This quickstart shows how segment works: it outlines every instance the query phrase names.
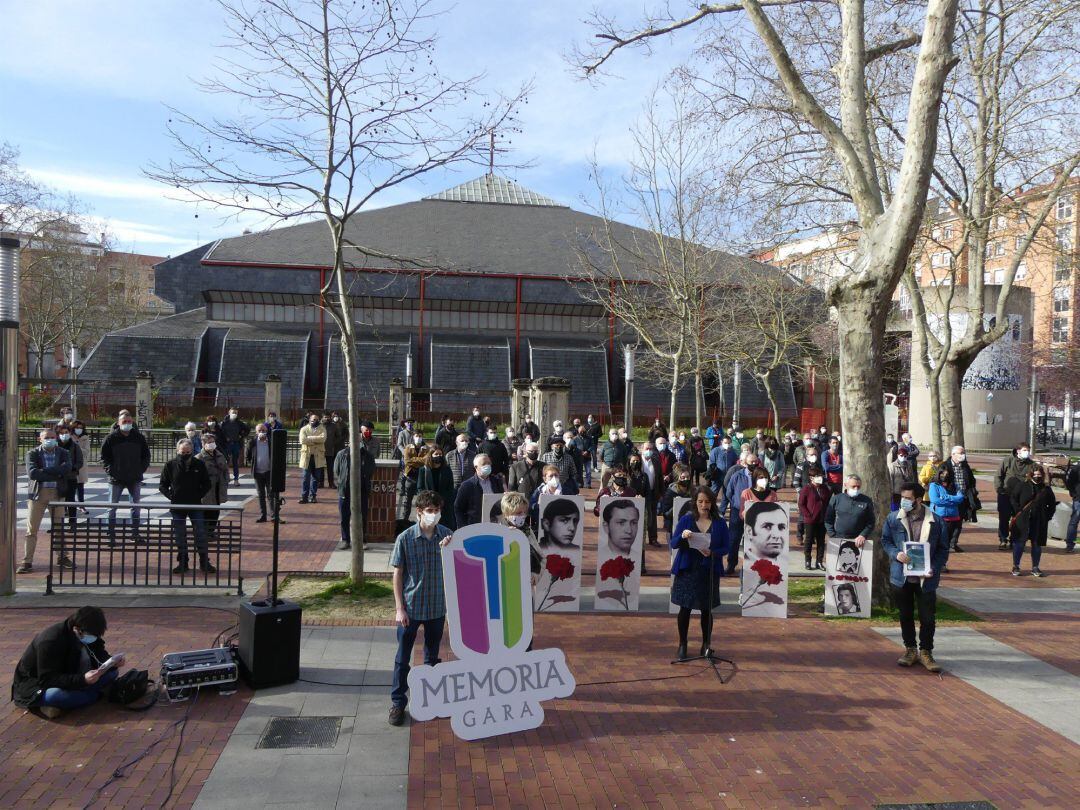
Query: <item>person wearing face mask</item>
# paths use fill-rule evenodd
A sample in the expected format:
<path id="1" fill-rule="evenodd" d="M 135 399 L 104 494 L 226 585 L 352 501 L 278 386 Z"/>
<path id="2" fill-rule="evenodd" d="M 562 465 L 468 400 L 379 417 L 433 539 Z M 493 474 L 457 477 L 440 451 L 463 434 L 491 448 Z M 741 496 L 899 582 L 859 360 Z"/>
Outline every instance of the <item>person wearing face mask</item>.
<path id="1" fill-rule="evenodd" d="M 749 444 L 751 451 L 760 459 L 763 455 L 765 447 L 765 441 L 764 430 L 758 429 Z"/>
<path id="2" fill-rule="evenodd" d="M 803 439 L 806 443 L 798 448 L 795 457 L 801 457 L 793 474 L 792 483 L 798 497 L 804 487 L 809 486 L 811 478 L 810 471 L 815 468 L 821 469 L 820 460 L 816 442 L 808 439 Z M 799 543 L 805 543 L 805 529 L 801 511 L 796 524 L 796 535 Z M 822 511 L 822 521 L 825 515 Z M 799 451 L 803 451 L 800 455 Z"/>
<path id="3" fill-rule="evenodd" d="M 655 440 L 656 456 L 656 460 L 663 477 L 662 485 L 666 488 L 674 479 L 674 467 L 678 463 L 675 455 L 669 448 L 667 437 L 659 437 Z"/>
<path id="4" fill-rule="evenodd" d="M 396 435 L 394 453 L 394 458 L 402 460 L 406 449 L 411 445 L 414 433 L 412 418 L 401 421 Z"/>
<path id="5" fill-rule="evenodd" d="M 919 471 L 918 482 L 924 493 L 922 499 L 924 504 L 929 505 L 930 501 L 929 496 L 929 486 L 935 480 L 938 468 L 941 464 L 941 454 L 936 450 L 930 450 L 927 454 L 927 461 Z"/>
<path id="6" fill-rule="evenodd" d="M 752 486 L 743 489 L 741 496 L 740 519 L 745 520 L 746 509 L 749 504 L 760 502 L 776 503 L 778 499 L 777 492 L 770 484 L 770 475 L 765 467 L 758 465 L 751 473 Z"/>
<path id="7" fill-rule="evenodd" d="M 341 539 L 338 550 L 351 550 L 351 527 L 353 484 L 351 465 L 351 457 L 352 449 L 350 443 L 346 438 L 345 445 L 338 453 L 333 462 L 335 469 Z M 361 428 L 357 449 L 360 454 L 360 512 L 364 537 L 367 537 L 369 493 L 376 466 L 376 459 L 368 448 L 368 444 L 364 437 L 365 428 Z M 367 549 L 367 544 L 363 543 L 363 548 Z"/>
<path id="8" fill-rule="evenodd" d="M 204 505 L 221 505 L 228 501 L 229 471 L 229 457 L 218 447 L 215 435 L 203 435 L 202 451 L 195 455 L 206 467 L 210 482 L 210 488 L 201 500 Z M 219 514 L 218 510 L 206 510 L 203 514 L 204 528 L 209 538 L 216 537 Z"/>
<path id="9" fill-rule="evenodd" d="M 689 456 L 686 446 L 686 437 L 685 433 L 673 433 L 669 435 L 668 449 L 675 455 L 677 463 L 688 464 Z"/>
<path id="10" fill-rule="evenodd" d="M 1011 520 L 1014 514 L 1009 489 L 1013 481 L 1023 481 L 1036 463 L 1031 457 L 1030 445 L 1024 441 L 1015 446 L 1010 456 L 1003 460 L 995 479 L 999 520 L 998 525 L 999 550 L 1009 550 L 1011 541 Z"/>
<path id="11" fill-rule="evenodd" d="M 891 461 L 895 456 L 898 445 L 893 435 L 889 433 L 886 438 L 886 444 L 887 456 Z"/>
<path id="12" fill-rule="evenodd" d="M 844 477 L 843 464 L 843 457 L 838 439 L 834 437 L 829 440 L 828 449 L 823 453 L 822 464 L 826 474 L 826 481 L 832 490 L 834 494 L 839 494 L 843 488 Z"/>
<path id="13" fill-rule="evenodd" d="M 505 478 L 509 475 L 510 457 L 505 445 L 499 440 L 497 430 L 493 427 L 489 427 L 486 431 L 484 440 L 480 446 L 480 452 L 490 456 L 494 474 Z"/>
<path id="14" fill-rule="evenodd" d="M 562 420 L 554 420 L 552 426 L 552 432 L 546 437 L 543 445 L 543 449 L 545 453 L 550 451 L 552 442 L 555 437 L 564 438 L 565 431 Z"/>
<path id="15" fill-rule="evenodd" d="M 412 503 L 418 488 L 420 470 L 427 466 L 431 451 L 430 447 L 425 443 L 421 433 L 417 430 L 412 433 L 410 445 L 404 449 L 402 470 L 399 476 L 396 506 L 396 516 L 399 528 L 403 530 L 412 513 Z"/>
<path id="16" fill-rule="evenodd" d="M 271 457 L 269 437 L 269 431 L 266 424 L 258 424 L 255 431 L 248 440 L 245 457 L 246 465 L 250 468 L 253 479 L 256 484 L 260 515 L 256 522 L 266 522 L 268 518 L 268 501 L 278 495 L 270 491 Z"/>
<path id="17" fill-rule="evenodd" d="M 581 453 L 581 447 L 575 443 L 575 434 L 572 430 L 568 430 L 563 433 L 564 451 L 572 460 L 574 464 L 574 476 L 579 488 L 584 481 L 584 473 L 585 463 Z"/>
<path id="18" fill-rule="evenodd" d="M 770 488 L 775 491 L 782 487 L 784 483 L 786 464 L 779 445 L 775 437 L 770 436 L 765 439 L 761 456 L 759 456 L 762 466 L 768 474 Z"/>
<path id="19" fill-rule="evenodd" d="M 654 452 L 647 441 L 642 450 L 630 455 L 627 469 L 629 487 L 645 500 L 645 528 L 644 535 L 648 545 L 658 546 L 656 518 L 656 507 L 663 493 L 662 489 L 658 491 L 655 484 L 661 479 L 652 463 Z M 645 451 L 649 453 L 648 460 L 644 455 Z"/>
<path id="20" fill-rule="evenodd" d="M 122 413 L 118 421 L 118 427 L 107 436 L 100 449 L 101 462 L 110 484 L 110 502 L 118 503 L 125 489 L 133 505 L 141 502 L 141 486 L 144 474 L 150 465 L 151 459 L 149 446 L 143 435 L 136 429 L 131 415 Z M 142 543 L 139 530 L 140 520 L 140 510 L 134 506 L 131 510 L 131 525 L 134 543 Z M 108 514 L 108 534 L 110 543 L 115 542 L 116 508 L 111 508 Z"/>
<path id="21" fill-rule="evenodd" d="M 739 462 L 739 455 L 732 447 L 731 439 L 725 435 L 721 435 L 717 446 L 712 449 L 710 453 L 707 474 L 710 486 L 718 496 L 722 492 L 724 478 L 728 470 Z"/>
<path id="22" fill-rule="evenodd" d="M 466 427 L 466 431 L 475 449 L 478 447 L 485 437 L 486 433 L 486 426 L 480 412 L 479 408 L 473 408 L 472 412 L 467 421 Z"/>
<path id="23" fill-rule="evenodd" d="M 957 492 L 951 466 L 946 463 L 939 467 L 934 480 L 930 486 L 930 507 L 936 519 L 941 525 L 941 530 L 946 537 L 948 547 L 954 548 L 962 527 L 962 515 L 961 510 L 966 500 L 965 496 Z M 942 573 L 948 572 L 946 559 L 946 566 L 942 569 Z"/>
<path id="24" fill-rule="evenodd" d="M 71 456 L 68 450 L 59 447 L 55 432 L 51 429 L 45 429 L 39 432 L 39 445 L 27 452 L 25 461 L 28 481 L 28 512 L 22 565 L 18 568 L 17 573 L 31 573 L 37 541 L 37 535 L 44 513 L 48 511 L 52 522 L 60 521 L 59 510 L 50 506 L 53 502 L 66 500 L 71 469 Z M 57 565 L 62 568 L 75 569 L 75 564 L 65 554 L 57 557 Z"/>
<path id="25" fill-rule="evenodd" d="M 323 413 L 321 424 L 326 428 L 326 439 L 324 450 L 327 459 L 326 474 L 326 484 L 328 488 L 336 489 L 334 470 L 334 463 L 338 454 L 345 444 L 348 436 L 348 429 L 336 412 Z"/>
<path id="26" fill-rule="evenodd" d="M 900 442 L 896 446 L 892 451 L 893 456 L 900 447 L 906 448 L 909 461 L 916 467 L 920 453 L 920 449 L 914 441 L 910 433 L 905 432 L 901 436 Z"/>
<path id="27" fill-rule="evenodd" d="M 861 492 L 861 477 L 853 473 L 847 476 L 844 483 L 844 491 L 833 495 L 827 508 L 825 521 L 827 536 L 846 540 L 853 540 L 861 549 L 873 531 L 875 520 L 874 505 L 870 498 Z"/>
<path id="28" fill-rule="evenodd" d="M 506 451 L 509 463 L 511 464 L 521 458 L 521 450 L 523 443 L 522 439 L 514 428 L 507 426 L 504 432 L 505 437 L 502 443 Z"/>
<path id="29" fill-rule="evenodd" d="M 539 447 L 531 441 L 526 441 L 522 447 L 522 459 L 511 465 L 508 482 L 508 490 L 516 491 L 529 498 L 542 483 L 542 466 L 539 460 Z"/>
<path id="30" fill-rule="evenodd" d="M 670 536 L 678 520 L 678 516 L 674 514 L 674 501 L 676 497 L 692 497 L 694 488 L 691 482 L 691 473 L 688 466 L 677 462 L 672 469 L 672 481 L 665 490 L 656 512 L 664 517 L 664 527 Z"/>
<path id="31" fill-rule="evenodd" d="M 326 430 L 317 414 L 309 414 L 307 423 L 299 431 L 300 454 L 299 465 L 303 475 L 301 496 L 299 500 L 300 504 L 317 503 L 317 490 L 321 487 L 326 463 L 325 447 L 326 443 Z"/>
<path id="32" fill-rule="evenodd" d="M 461 433 L 455 438 L 455 448 L 445 455 L 445 461 L 451 471 L 454 481 L 455 493 L 462 482 L 471 476 L 476 453 L 467 434 Z"/>
<path id="33" fill-rule="evenodd" d="M 238 483 L 240 466 L 242 462 L 245 441 L 250 433 L 250 426 L 240 418 L 238 410 L 230 407 L 227 418 L 221 426 L 220 435 L 223 443 L 218 446 L 219 451 L 224 452 L 232 467 L 233 483 Z"/>
<path id="34" fill-rule="evenodd" d="M 732 446 L 735 451 L 741 455 L 743 445 L 745 442 L 745 435 L 739 424 L 733 421 L 731 427 L 728 432 L 728 435 L 732 442 Z"/>
<path id="35" fill-rule="evenodd" d="M 439 427 L 436 432 L 434 439 L 435 446 L 443 451 L 444 456 L 454 449 L 455 445 L 455 440 L 458 432 L 454 424 L 454 420 L 451 415 L 447 414 L 443 416 Z"/>
<path id="36" fill-rule="evenodd" d="M 965 448 L 959 444 L 951 448 L 949 464 L 952 470 L 957 492 L 965 497 L 965 502 L 961 504 L 960 510 L 962 521 L 977 523 L 977 512 L 982 506 L 978 494 L 974 474 L 968 463 Z M 954 543 L 951 551 L 963 551 Z"/>
<path id="37" fill-rule="evenodd" d="M 184 425 L 184 435 L 193 443 L 194 451 L 197 455 L 202 449 L 202 436 L 195 422 L 189 421 Z"/>
<path id="38" fill-rule="evenodd" d="M 84 461 L 78 472 L 78 476 L 74 493 L 69 493 L 68 498 L 81 502 L 85 502 L 85 486 L 89 479 L 90 438 L 87 433 L 85 424 L 81 421 L 76 419 L 71 424 L 72 436 L 72 442 L 80 448 Z M 84 507 L 79 507 L 78 511 L 84 515 L 88 514 Z"/>
<path id="39" fill-rule="evenodd" d="M 785 472 L 782 482 L 782 486 L 787 486 L 787 481 L 789 473 L 793 473 L 795 462 L 794 455 L 797 448 L 801 447 L 801 442 L 798 433 L 790 429 L 784 437 L 782 444 L 782 451 L 785 463 Z"/>
<path id="40" fill-rule="evenodd" d="M 64 711 L 76 709 L 94 704 L 115 680 L 120 667 L 126 662 L 123 655 L 116 656 L 116 666 L 104 671 L 99 668 L 111 657 L 105 647 L 103 637 L 107 628 L 106 617 L 100 608 L 85 605 L 66 619 L 48 627 L 36 635 L 22 655 L 16 667 L 11 692 L 12 699 L 16 705 L 50 719 L 58 718 Z"/>
<path id="41" fill-rule="evenodd" d="M 708 470 L 709 460 L 709 451 L 705 439 L 701 437 L 699 429 L 695 427 L 691 429 L 691 434 L 687 441 L 688 461 L 692 474 L 693 485 L 697 486 Z"/>
<path id="42" fill-rule="evenodd" d="M 601 499 L 606 496 L 630 498 L 637 497 L 639 493 L 631 484 L 628 471 L 620 466 L 615 468 L 609 481 L 609 486 L 601 489 L 598 493 L 596 501 L 593 509 L 594 515 L 599 516 L 599 504 Z"/>
<path id="43" fill-rule="evenodd" d="M 201 430 L 203 437 L 207 434 L 212 434 L 216 438 L 219 448 L 224 448 L 226 445 L 226 441 L 222 426 L 218 419 L 214 415 L 210 415 L 205 418 L 204 425 Z"/>
<path id="44" fill-rule="evenodd" d="M 182 438 L 177 444 L 177 455 L 164 465 L 159 481 L 159 491 L 171 504 L 188 506 L 201 504 L 204 497 L 211 489 L 210 477 L 205 463 L 194 455 L 191 442 Z M 196 550 L 200 558 L 200 570 L 208 575 L 217 571 L 210 561 L 202 511 L 197 509 L 171 509 L 173 538 L 177 551 L 177 565 L 172 572 L 182 576 L 189 572 L 186 526 L 190 520 L 195 539 Z"/>
<path id="45" fill-rule="evenodd" d="M 543 464 L 555 466 L 560 471 L 560 486 L 563 494 L 572 495 L 578 494 L 581 482 L 578 478 L 578 470 L 573 458 L 565 449 L 565 440 L 561 437 L 552 437 L 552 446 L 549 452 L 542 455 L 540 460 Z"/>
<path id="46" fill-rule="evenodd" d="M 269 431 L 284 429 L 284 425 L 280 420 L 275 412 L 268 412 L 264 423 Z"/>
<path id="47" fill-rule="evenodd" d="M 716 417 L 705 432 L 705 436 L 710 452 L 720 446 L 722 440 L 726 435 L 720 419 Z"/>
<path id="48" fill-rule="evenodd" d="M 419 629 L 424 630 L 424 663 L 432 667 L 439 663 L 439 650 L 445 627 L 446 608 L 442 572 L 441 555 L 452 531 L 440 522 L 444 503 L 436 492 L 428 490 L 417 495 L 414 504 L 416 521 L 397 536 L 389 561 L 394 570 L 393 581 L 398 647 L 394 662 L 389 723 L 397 727 L 404 723 L 408 694 L 408 676 L 411 666 L 413 649 Z"/>
<path id="49" fill-rule="evenodd" d="M 1046 576 L 1040 569 L 1042 550 L 1047 543 L 1048 526 L 1054 515 L 1057 504 L 1056 498 L 1048 481 L 1048 477 L 1042 465 L 1036 463 L 1029 467 L 1023 479 L 1011 478 L 1008 485 L 1008 494 L 1011 500 L 1012 516 L 1010 523 L 1010 538 L 1012 546 L 1012 576 L 1021 576 L 1020 564 L 1026 543 L 1030 542 L 1031 549 L 1032 575 L 1038 578 Z"/>
<path id="50" fill-rule="evenodd" d="M 916 482 L 916 472 L 911 462 L 908 458 L 907 447 L 900 446 L 894 459 L 889 465 L 889 472 L 891 485 L 892 507 L 894 511 L 899 507 L 900 493 L 902 485 Z"/>
<path id="51" fill-rule="evenodd" d="M 500 514 L 497 522 L 501 525 L 514 528 L 522 532 L 528 541 L 530 552 L 530 569 L 532 586 L 534 589 L 543 567 L 544 557 L 535 534 L 528 524 L 529 514 L 529 501 L 523 494 L 513 491 L 504 493 L 500 501 Z"/>
<path id="52" fill-rule="evenodd" d="M 648 440 L 654 443 L 654 446 L 658 438 L 668 439 L 669 434 L 669 430 L 659 417 L 656 418 L 647 435 Z"/>
<path id="53" fill-rule="evenodd" d="M 567 446 L 574 455 L 576 459 L 580 460 L 581 468 L 581 478 L 586 488 L 592 488 L 593 451 L 584 426 L 579 426 L 574 432 L 566 434 L 569 436 Z"/>
<path id="54" fill-rule="evenodd" d="M 533 525 L 543 527 L 540 521 L 539 510 L 539 500 L 542 495 L 556 495 L 563 494 L 559 478 L 559 468 L 553 465 L 543 465 L 541 469 L 542 474 L 540 486 L 530 495 L 530 518 Z"/>
<path id="55" fill-rule="evenodd" d="M 596 420 L 593 414 L 589 414 L 584 425 L 589 444 L 589 450 L 593 457 L 593 461 L 594 467 L 597 463 L 597 459 L 596 455 L 602 441 L 603 433 L 603 428 L 600 422 Z"/>
<path id="56" fill-rule="evenodd" d="M 808 432 L 803 434 L 801 441 L 798 446 L 794 449 L 793 456 L 793 460 L 796 467 L 806 460 L 807 454 L 813 452 L 820 460 L 821 456 L 821 447 L 811 433 Z"/>
<path id="57" fill-rule="evenodd" d="M 538 444 L 540 440 L 540 429 L 538 424 L 532 419 L 531 415 L 525 415 L 522 422 L 519 426 L 518 431 L 524 441 L 530 441 Z"/>
<path id="58" fill-rule="evenodd" d="M 797 535 L 803 544 L 806 570 L 816 569 L 824 571 L 825 541 L 826 532 L 825 519 L 827 508 L 832 496 L 831 490 L 825 483 L 823 469 L 815 464 L 810 466 L 806 472 L 806 482 L 799 491 L 798 496 L 799 522 Z M 812 562 L 812 557 L 816 547 L 816 562 Z"/>
<path id="59" fill-rule="evenodd" d="M 949 553 L 948 542 L 939 520 L 921 501 L 921 487 L 915 483 L 906 483 L 901 487 L 899 508 L 884 521 L 881 540 L 883 549 L 890 561 L 890 584 L 898 610 L 905 653 L 897 662 L 901 667 L 909 667 L 920 662 L 928 671 L 936 673 L 942 670 L 933 658 L 937 587 Z M 925 577 L 905 576 L 903 566 L 909 559 L 904 550 L 904 542 L 930 542 L 930 575 Z M 919 621 L 918 637 L 916 633 L 915 619 L 916 609 Z"/>
<path id="60" fill-rule="evenodd" d="M 453 475 L 446 463 L 445 456 L 441 448 L 435 447 L 431 452 L 426 465 L 420 469 L 417 488 L 417 494 L 426 491 L 437 492 L 444 502 L 452 502 L 456 495 Z M 454 515 L 449 512 L 441 518 L 444 525 L 451 529 L 457 528 Z"/>
<path id="61" fill-rule="evenodd" d="M 490 457 L 484 454 L 478 454 L 474 460 L 474 475 L 462 482 L 457 492 L 454 505 L 456 528 L 460 529 L 483 521 L 482 503 L 484 494 L 503 493 L 505 489 L 501 478 L 494 475 Z"/>
<path id="62" fill-rule="evenodd" d="M 598 457 L 601 467 L 600 481 L 601 487 L 606 487 L 614 466 L 625 465 L 628 455 L 627 449 L 619 439 L 617 429 L 610 429 L 608 435 L 608 440 L 601 445 L 598 451 Z"/>
<path id="63" fill-rule="evenodd" d="M 80 487 L 79 476 L 84 467 L 84 458 L 81 448 L 77 442 L 73 441 L 72 431 L 69 423 L 62 421 L 58 425 L 56 431 L 58 447 L 68 452 L 71 463 L 71 469 L 67 476 L 65 490 L 67 499 L 76 500 L 75 494 Z M 67 519 L 70 525 L 75 526 L 77 515 L 77 507 L 71 506 L 66 509 Z"/>

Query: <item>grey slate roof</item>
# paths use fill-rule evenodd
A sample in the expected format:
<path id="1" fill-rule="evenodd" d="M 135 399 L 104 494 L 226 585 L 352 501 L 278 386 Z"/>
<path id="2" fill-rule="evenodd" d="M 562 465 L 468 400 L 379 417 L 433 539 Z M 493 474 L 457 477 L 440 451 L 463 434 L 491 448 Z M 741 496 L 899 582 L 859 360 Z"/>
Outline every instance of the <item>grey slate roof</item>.
<path id="1" fill-rule="evenodd" d="M 445 200 L 450 201 L 561 207 L 565 207 L 554 200 L 527 189 L 511 180 L 492 174 L 486 174 L 479 177 L 425 198 L 431 200 Z"/>
<path id="2" fill-rule="evenodd" d="M 566 378 L 571 382 L 570 400 L 571 408 L 605 412 L 610 408 L 608 384 L 607 352 L 605 346 L 588 343 L 550 339 L 529 338 L 529 362 L 532 378 L 552 376 Z"/>
<path id="3" fill-rule="evenodd" d="M 192 385 L 170 385 L 171 380 L 189 382 L 195 379 L 202 337 L 133 334 L 127 330 L 104 336 L 79 369 L 79 376 L 86 379 L 115 380 L 116 384 L 88 384 L 80 387 L 79 393 L 115 393 L 116 389 L 128 386 L 134 401 L 134 378 L 137 373 L 144 370 L 151 371 L 155 385 L 171 404 L 190 405 L 194 393 Z"/>
<path id="4" fill-rule="evenodd" d="M 509 404 L 511 351 L 508 338 L 486 338 L 474 336 L 434 335 L 431 343 L 429 371 L 432 388 L 483 390 L 495 389 L 503 393 L 478 395 L 450 395 L 432 394 L 430 400 L 432 412 L 460 412 L 478 404 L 483 411 L 509 412 Z"/>
<path id="5" fill-rule="evenodd" d="M 605 228 L 602 218 L 567 207 L 534 202 L 523 204 L 476 202 L 467 203 L 434 195 L 423 200 L 358 213 L 350 222 L 347 236 L 355 243 L 386 255 L 412 260 L 406 265 L 387 259 L 358 255 L 352 259 L 352 265 L 369 268 L 440 269 L 446 271 L 562 277 L 584 275 L 578 250 L 586 251 L 597 265 L 606 262 L 593 237 Z M 324 267 L 330 264 L 330 247 L 325 222 L 317 221 L 221 240 L 208 252 L 205 261 L 245 264 Z M 633 246 L 639 251 L 656 250 L 651 232 L 621 223 L 612 223 L 612 235 L 619 244 Z M 716 251 L 718 267 L 734 272 L 741 268 L 751 272 L 776 269 L 745 258 Z M 547 199 L 530 193 L 525 198 Z"/>
<path id="6" fill-rule="evenodd" d="M 299 402 L 303 398 L 310 332 L 290 332 L 258 328 L 244 324 L 235 324 L 229 330 L 224 341 L 218 382 L 225 384 L 262 384 L 270 373 L 278 375 L 282 382 L 282 403 Z M 232 392 L 228 389 L 218 388 L 218 402 L 224 402 Z M 238 389 L 236 394 L 250 397 L 252 389 Z"/>
<path id="7" fill-rule="evenodd" d="M 385 417 L 388 404 L 390 380 L 396 377 L 404 381 L 406 373 L 406 358 L 412 349 L 411 336 L 369 335 L 356 341 L 358 377 L 360 384 L 359 403 L 365 415 L 374 418 L 379 414 Z M 338 335 L 330 339 L 326 377 L 325 406 L 329 409 L 339 409 L 347 406 L 347 392 L 343 358 Z"/>

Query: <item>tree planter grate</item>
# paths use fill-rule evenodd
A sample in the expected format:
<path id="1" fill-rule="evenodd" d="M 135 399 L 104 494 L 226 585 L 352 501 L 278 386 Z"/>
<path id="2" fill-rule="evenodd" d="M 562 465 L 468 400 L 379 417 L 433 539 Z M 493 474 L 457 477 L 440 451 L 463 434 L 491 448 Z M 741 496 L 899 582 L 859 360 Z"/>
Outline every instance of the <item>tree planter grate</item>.
<path id="1" fill-rule="evenodd" d="M 322 748 L 332 748 L 336 746 L 342 717 L 275 717 L 268 722 L 256 746 L 257 749 Z"/>

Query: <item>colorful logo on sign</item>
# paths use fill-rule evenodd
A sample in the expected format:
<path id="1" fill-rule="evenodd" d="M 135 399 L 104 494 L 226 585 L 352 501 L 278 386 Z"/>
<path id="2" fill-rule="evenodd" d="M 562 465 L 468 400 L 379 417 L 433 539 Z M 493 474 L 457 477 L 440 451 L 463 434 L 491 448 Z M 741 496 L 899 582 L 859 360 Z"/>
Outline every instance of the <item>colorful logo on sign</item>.
<path id="1" fill-rule="evenodd" d="M 441 550 L 451 647 L 459 660 L 414 668 L 409 672 L 410 712 L 417 721 L 450 716 L 452 728 L 459 737 L 472 740 L 540 726 L 545 715 L 539 701 L 571 695 L 576 684 L 560 649 L 528 650 L 532 639 L 532 601 L 528 541 L 519 530 L 494 524 L 478 524 L 455 532 L 450 544 Z"/>

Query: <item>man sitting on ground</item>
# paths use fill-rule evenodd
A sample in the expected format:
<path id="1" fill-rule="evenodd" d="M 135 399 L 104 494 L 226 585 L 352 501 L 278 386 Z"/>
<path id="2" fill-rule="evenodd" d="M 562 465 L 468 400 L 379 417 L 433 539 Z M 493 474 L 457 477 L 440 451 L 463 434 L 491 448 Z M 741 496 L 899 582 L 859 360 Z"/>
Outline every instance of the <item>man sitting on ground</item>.
<path id="1" fill-rule="evenodd" d="M 107 626 L 105 615 L 100 608 L 85 605 L 68 618 L 45 629 L 34 638 L 23 654 L 16 668 L 11 691 L 12 699 L 18 706 L 36 711 L 53 720 L 65 710 L 76 709 L 93 704 L 116 678 L 118 667 L 125 663 L 122 655 L 114 660 L 115 665 L 104 671 L 101 667 L 110 658 L 102 638 Z"/>

